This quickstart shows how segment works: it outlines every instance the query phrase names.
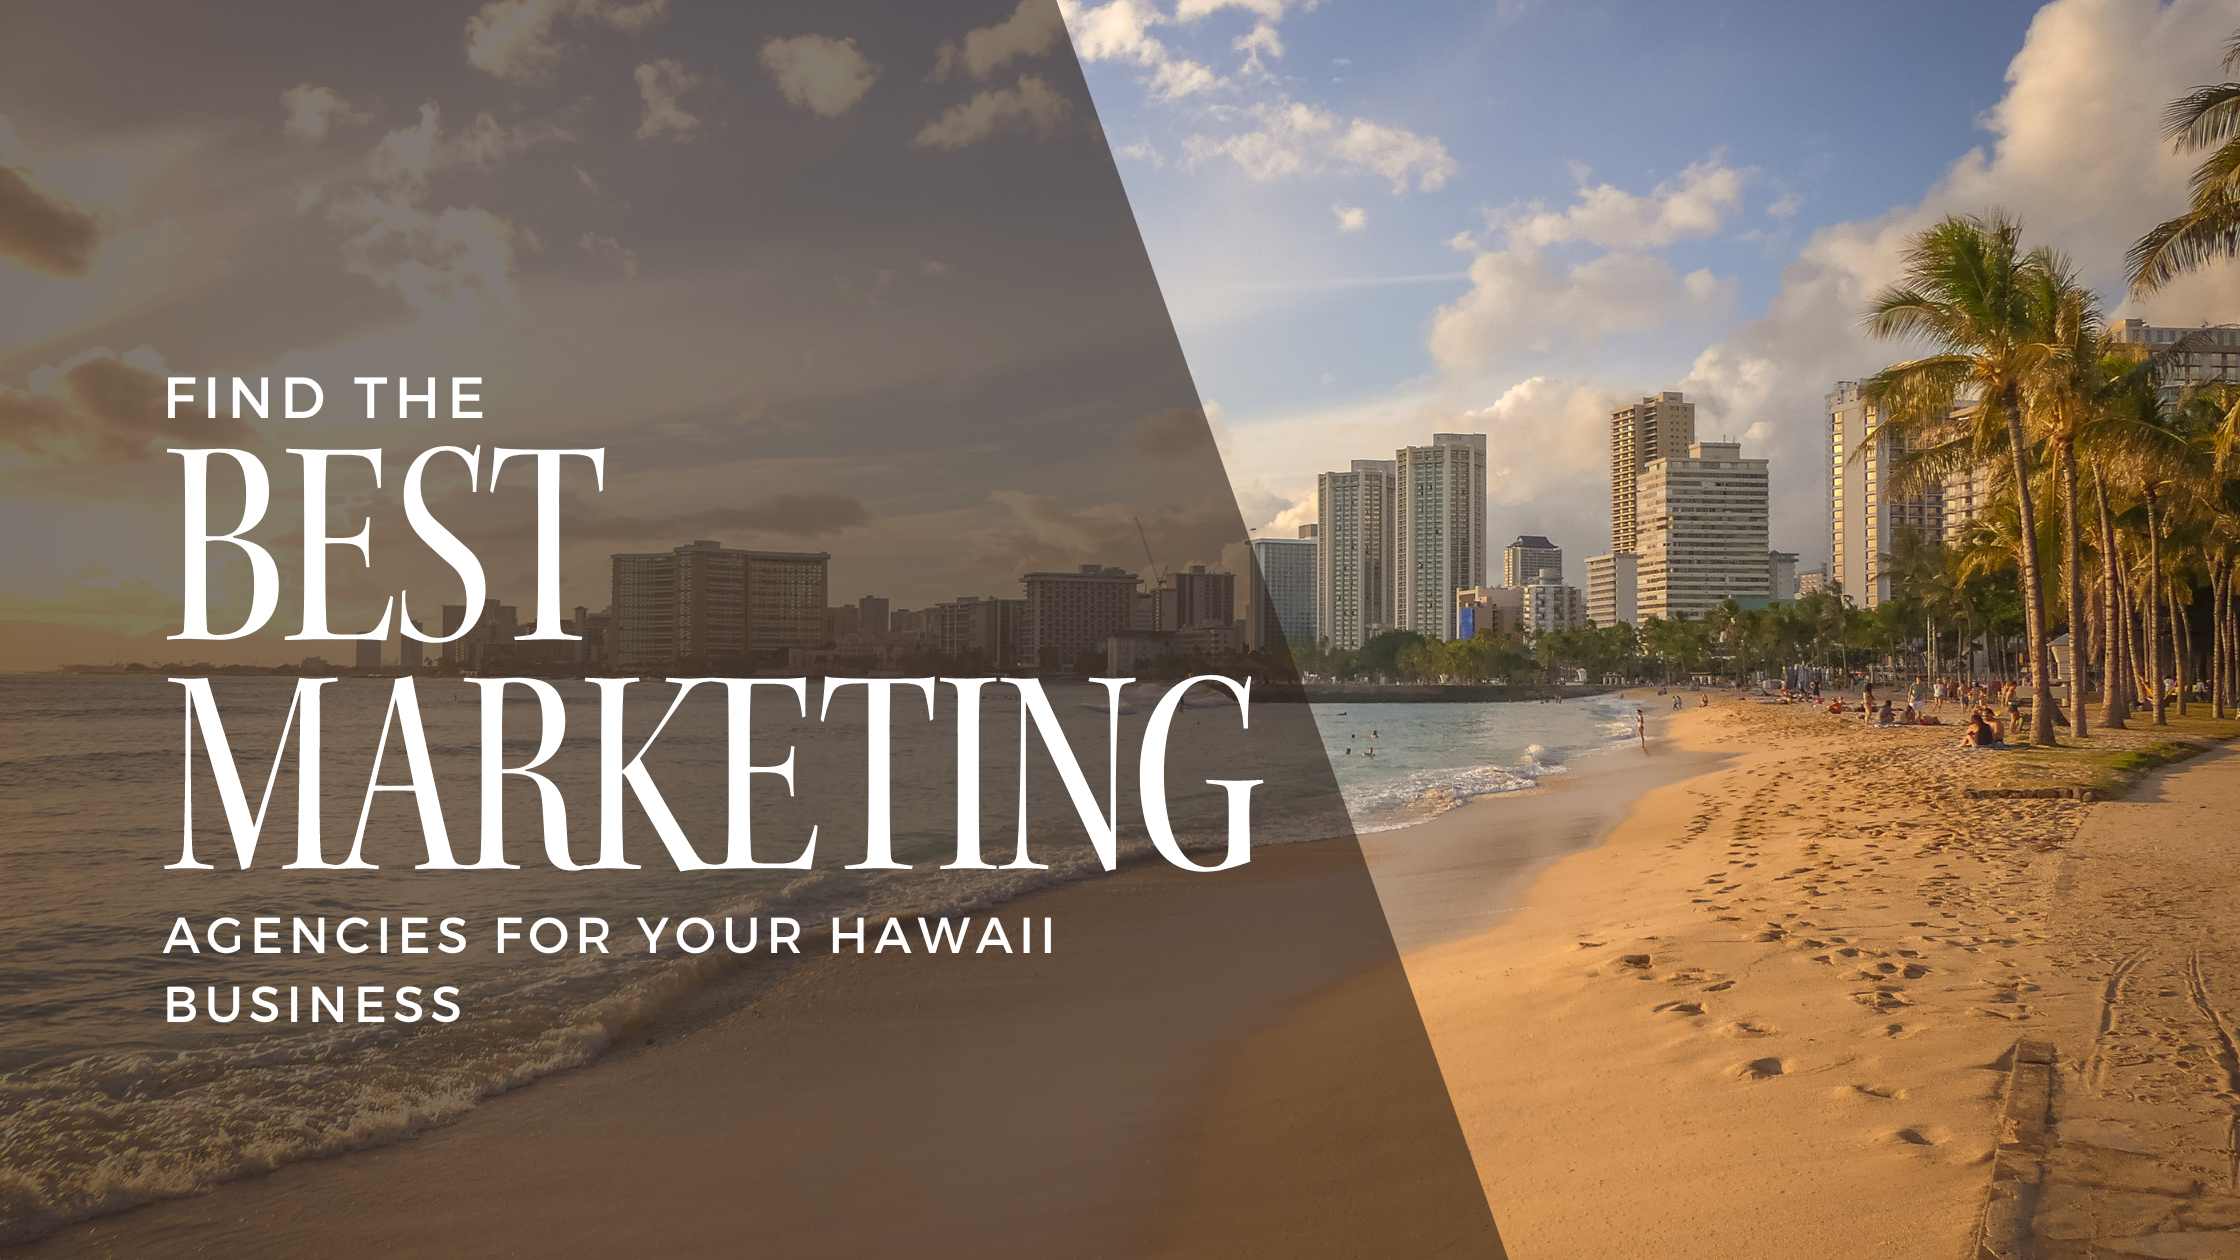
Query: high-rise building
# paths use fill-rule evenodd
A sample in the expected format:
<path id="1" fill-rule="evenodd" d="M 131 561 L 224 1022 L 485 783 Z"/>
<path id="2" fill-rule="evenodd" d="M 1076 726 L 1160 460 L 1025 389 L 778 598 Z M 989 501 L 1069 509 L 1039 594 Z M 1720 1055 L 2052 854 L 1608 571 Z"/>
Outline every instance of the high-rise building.
<path id="1" fill-rule="evenodd" d="M 1395 627 L 1438 639 L 1456 638 L 1456 590 L 1486 585 L 1488 541 L 1486 519 L 1487 465 L 1486 434 L 1436 433 L 1430 445 L 1400 448 L 1395 457 L 1396 514 L 1395 529 Z"/>
<path id="2" fill-rule="evenodd" d="M 1457 618 L 1457 637 L 1463 639 L 1515 632 L 1523 628 L 1523 608 L 1524 590 L 1522 586 L 1462 588 L 1456 592 Z"/>
<path id="3" fill-rule="evenodd" d="M 1561 572 L 1563 568 L 1563 551 L 1544 536 L 1521 535 L 1503 550 L 1501 585 L 1518 588 L 1530 584 L 1541 570 L 1551 568 Z"/>
<path id="4" fill-rule="evenodd" d="M 1248 603 L 1246 634 L 1248 645 L 1255 650 L 1281 642 L 1298 647 L 1312 646 L 1320 638 L 1316 623 L 1316 582 L 1319 541 L 1313 534 L 1315 526 L 1300 526 L 1298 538 L 1257 538 L 1252 541 L 1254 596 Z"/>
<path id="5" fill-rule="evenodd" d="M 355 667 L 361 669 L 378 669 L 381 665 L 384 644 L 382 640 L 374 639 L 360 639 L 355 642 Z"/>
<path id="6" fill-rule="evenodd" d="M 1209 572 L 1203 564 L 1195 564 L 1184 571 L 1166 575 L 1153 591 L 1152 630 L 1175 631 L 1212 626 L 1229 626 L 1235 621 L 1235 575 L 1224 572 Z"/>
<path id="7" fill-rule="evenodd" d="M 865 595 L 858 600 L 859 627 L 863 632 L 882 634 L 889 632 L 891 617 L 889 600 L 884 597 Z"/>
<path id="8" fill-rule="evenodd" d="M 829 553 L 768 552 L 725 548 L 718 541 L 700 540 L 666 553 L 613 554 L 610 638 L 613 664 L 622 671 L 656 668 L 686 661 L 715 661 L 797 647 L 814 648 L 826 641 Z"/>
<path id="9" fill-rule="evenodd" d="M 424 646 L 421 640 L 414 638 L 409 635 L 401 635 L 399 647 L 399 663 L 401 668 L 409 671 L 419 669 L 423 662 L 423 654 Z M 425 633 L 424 623 L 414 619 L 411 624 L 413 629 Z"/>
<path id="10" fill-rule="evenodd" d="M 1608 627 L 1618 624 L 1639 625 L 1639 556 L 1629 553 L 1614 553 L 1587 558 L 1586 617 L 1597 627 Z"/>
<path id="11" fill-rule="evenodd" d="M 1338 650 L 1357 649 L 1370 638 L 1394 627 L 1393 601 L 1396 512 L 1395 461 L 1354 460 L 1349 471 L 1320 473 L 1317 486 L 1318 540 L 1322 544 L 1317 557 L 1316 632 Z"/>
<path id="12" fill-rule="evenodd" d="M 468 670 L 484 670 L 509 666 L 518 653 L 517 642 L 519 630 L 517 606 L 503 605 L 497 598 L 487 598 L 472 626 L 463 634 L 459 633 L 467 621 L 465 605 L 441 605 L 442 633 L 448 642 L 438 645 L 441 660 Z"/>
<path id="13" fill-rule="evenodd" d="M 1828 590 L 1829 581 L 1825 568 L 1804 571 L 1798 574 L 1797 593 L 1799 597 Z"/>
<path id="14" fill-rule="evenodd" d="M 2211 382 L 2240 383 L 2240 326 L 2224 325 L 2193 328 L 2155 326 L 2138 317 L 2111 322 L 2109 329 L 2111 340 L 2150 351 L 2171 351 L 2181 340 L 2190 343 L 2187 351 L 2172 355 L 2172 371 L 2166 380 L 2173 387 Z"/>
<path id="15" fill-rule="evenodd" d="M 1613 553 L 1640 553 L 1637 535 L 1640 520 L 1637 485 L 1641 473 L 1655 460 L 1684 457 L 1695 438 L 1695 404 L 1686 401 L 1681 393 L 1669 391 L 1643 397 L 1638 403 L 1614 410 L 1611 415 L 1611 516 Z"/>
<path id="16" fill-rule="evenodd" d="M 1777 600 L 1791 600 L 1797 598 L 1799 579 L 1797 554 L 1778 551 L 1769 551 L 1768 559 L 1770 596 Z"/>
<path id="17" fill-rule="evenodd" d="M 1109 636 L 1132 629 L 1139 576 L 1121 569 L 1090 564 L 1080 566 L 1077 572 L 1036 572 L 1023 575 L 1025 595 L 1021 629 L 1020 665 L 1033 672 L 1053 675 L 1073 672 L 1082 654 L 1093 649 L 1102 651 Z"/>
<path id="18" fill-rule="evenodd" d="M 1934 488 L 1893 495 L 1895 463 L 1907 453 L 1905 446 L 1875 432 L 1882 422 L 1875 405 L 1864 398 L 1856 381 L 1840 381 L 1826 398 L 1830 448 L 1831 578 L 1851 601 L 1871 609 L 1891 594 L 1885 563 L 1900 532 L 1914 531 L 1930 542 L 1945 538 L 1947 494 Z M 1970 501 L 1969 516 L 1977 509 L 1965 489 L 1973 479 L 1962 474 L 1957 487 Z"/>
<path id="19" fill-rule="evenodd" d="M 1643 471 L 1639 484 L 1640 589 L 1638 610 L 1643 617 L 1701 616 L 1728 598 L 1766 598 L 1769 593 L 1767 460 L 1743 458 L 1736 443 L 1694 443 L 1685 457 L 1655 460 Z"/>
<path id="20" fill-rule="evenodd" d="M 1543 569 L 1523 588 L 1522 615 L 1523 629 L 1530 634 L 1544 634 L 1568 629 L 1587 622 L 1585 599 L 1577 588 L 1563 585 L 1560 569 Z"/>
<path id="21" fill-rule="evenodd" d="M 928 641 L 932 648 L 956 661 L 975 660 L 984 668 L 1007 671 L 1019 663 L 1019 647 L 1026 600 L 994 597 L 964 596 L 937 604 L 928 611 L 932 625 Z"/>

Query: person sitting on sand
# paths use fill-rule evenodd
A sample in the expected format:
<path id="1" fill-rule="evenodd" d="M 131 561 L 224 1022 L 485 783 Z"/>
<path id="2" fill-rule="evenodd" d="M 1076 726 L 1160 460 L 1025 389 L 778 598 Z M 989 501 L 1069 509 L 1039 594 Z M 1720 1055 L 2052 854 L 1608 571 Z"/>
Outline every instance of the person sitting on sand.
<path id="1" fill-rule="evenodd" d="M 1978 710 L 1972 717 L 1958 744 L 1962 748 L 1974 749 L 1991 747 L 1993 738 L 1990 728 Z"/>
<path id="2" fill-rule="evenodd" d="M 1875 715 L 1874 724 L 1878 727 L 1888 727 L 1894 725 L 1893 701 L 1885 699 Z"/>
<path id="3" fill-rule="evenodd" d="M 1842 698 L 1838 697 L 1829 701 L 1826 708 L 1826 712 L 1831 715 L 1839 715 L 1846 711 Z"/>
<path id="4" fill-rule="evenodd" d="M 1898 717 L 1898 725 L 1919 725 L 1919 713 L 1914 704 L 1909 703 Z"/>

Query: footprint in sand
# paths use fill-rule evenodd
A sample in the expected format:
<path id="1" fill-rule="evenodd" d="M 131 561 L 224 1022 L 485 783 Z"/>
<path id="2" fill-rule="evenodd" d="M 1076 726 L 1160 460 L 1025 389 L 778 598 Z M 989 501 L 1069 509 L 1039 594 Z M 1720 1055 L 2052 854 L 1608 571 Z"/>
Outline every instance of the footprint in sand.
<path id="1" fill-rule="evenodd" d="M 1899 1100 L 1905 1098 L 1909 1092 L 1902 1088 L 1889 1086 L 1855 1084 L 1847 1088 L 1849 1092 L 1859 1096 L 1883 1100 Z"/>
<path id="2" fill-rule="evenodd" d="M 1913 1005 L 1911 998 L 1901 990 L 1887 986 L 1877 986 L 1871 989 L 1853 993 L 1852 999 L 1879 1012 L 1885 1012 Z"/>
<path id="3" fill-rule="evenodd" d="M 1769 1080 L 1786 1074 L 1793 1065 L 1787 1061 L 1774 1057 L 1769 1057 L 1752 1060 L 1727 1069 L 1729 1075 L 1746 1082 Z"/>
<path id="4" fill-rule="evenodd" d="M 1719 1031 L 1722 1035 L 1738 1038 L 1760 1038 L 1778 1035 L 1781 1029 L 1771 1024 L 1748 1020 L 1739 1020 L 1722 1026 Z"/>
<path id="5" fill-rule="evenodd" d="M 1669 1002 L 1653 1007 L 1652 1011 L 1688 1016 L 1701 1016 L 1704 1012 L 1703 1004 L 1696 1002 Z"/>

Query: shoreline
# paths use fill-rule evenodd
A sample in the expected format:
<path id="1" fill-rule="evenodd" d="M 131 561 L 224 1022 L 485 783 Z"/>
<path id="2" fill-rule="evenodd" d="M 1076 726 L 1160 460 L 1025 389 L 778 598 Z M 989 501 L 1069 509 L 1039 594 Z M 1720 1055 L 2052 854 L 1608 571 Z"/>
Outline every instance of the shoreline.
<path id="1" fill-rule="evenodd" d="M 1727 755 L 1687 746 L 1669 734 L 1674 709 L 1659 713 L 1647 705 L 1651 745 L 1646 755 L 1635 743 L 1592 748 L 1563 763 L 1564 773 L 1541 776 L 1532 787 L 1476 797 L 1432 817 L 1400 827 L 1362 833 L 1359 840 L 1402 959 L 1427 947 L 1477 935 L 1500 925 L 1548 868 L 1569 856 L 1599 846 L 1648 791 L 1716 770 Z M 1499 843 L 1486 843 L 1488 827 L 1499 829 Z"/>
<path id="2" fill-rule="evenodd" d="M 72 1226 L 14 1252 L 30 1256 L 510 1254 L 730 1254 L 749 1237 L 776 1255 L 1282 1255 L 1344 1239 L 1385 1240 L 1423 1255 L 1470 1238 L 1457 1254 L 1480 1254 L 1494 1239 L 1477 1178 L 1357 846 L 1349 840 L 1269 845 L 1247 866 L 1212 877 L 1149 862 L 1019 899 L 1004 911 L 1057 918 L 1059 952 L 1014 958 L 825 956 L 805 963 L 751 1003 L 693 1028 L 667 1031 L 485 1102 L 461 1120 L 398 1143 L 317 1159 Z M 1254 1124 L 1227 1124 L 1219 1083 L 1242 1047 L 1271 1045 L 1286 1070 L 1260 1074 Z M 1222 1150 L 1223 1187 L 1208 1212 L 1200 1163 L 1209 1146 Z M 1284 1034 L 1296 1012 L 1319 1009 L 1321 1037 Z"/>

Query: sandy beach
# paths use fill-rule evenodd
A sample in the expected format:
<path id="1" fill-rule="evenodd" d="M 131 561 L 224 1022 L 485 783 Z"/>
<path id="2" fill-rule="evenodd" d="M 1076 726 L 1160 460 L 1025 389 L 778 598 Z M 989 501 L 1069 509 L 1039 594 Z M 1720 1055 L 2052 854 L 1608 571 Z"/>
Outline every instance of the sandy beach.
<path id="1" fill-rule="evenodd" d="M 2057 799 L 1967 799 L 1965 789 L 2049 780 L 2028 754 L 1958 752 L 1950 728 L 1874 730 L 1799 707 L 1728 700 L 1671 717 L 1669 745 L 1723 762 L 1701 776 L 1650 788 L 1603 843 L 1553 864 L 1495 929 L 1411 950 L 1405 961 L 1509 1252 L 1514 1257 L 1949 1257 L 1972 1254 L 1992 1177 L 2011 1052 L 2024 1036 L 2053 1046 L 2052 1148 L 2032 1155 L 2044 1174 L 2028 1203 L 2040 1255 L 2240 1256 L 2231 1135 L 2237 1084 L 2230 1036 L 2240 991 L 2231 810 L 2240 803 L 2240 758 L 2220 750 L 2152 778 L 2122 804 Z M 2098 747 L 2144 745 L 2168 732 L 2101 735 Z"/>

